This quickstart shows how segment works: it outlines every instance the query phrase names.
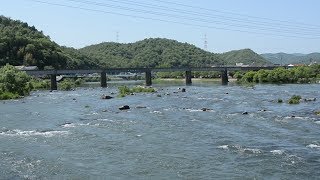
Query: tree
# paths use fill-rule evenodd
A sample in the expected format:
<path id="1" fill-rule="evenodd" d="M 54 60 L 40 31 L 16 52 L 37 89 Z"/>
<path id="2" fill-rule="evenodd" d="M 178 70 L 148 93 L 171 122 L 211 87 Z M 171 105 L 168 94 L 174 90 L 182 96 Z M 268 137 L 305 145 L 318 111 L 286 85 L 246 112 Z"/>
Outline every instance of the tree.
<path id="1" fill-rule="evenodd" d="M 24 96 L 29 94 L 32 89 L 32 84 L 30 83 L 31 77 L 29 76 L 24 72 L 20 71 L 13 66 L 9 65 L 3 66 L 5 67 L 0 68 L 0 94 L 9 93 L 10 93 L 16 96 Z"/>

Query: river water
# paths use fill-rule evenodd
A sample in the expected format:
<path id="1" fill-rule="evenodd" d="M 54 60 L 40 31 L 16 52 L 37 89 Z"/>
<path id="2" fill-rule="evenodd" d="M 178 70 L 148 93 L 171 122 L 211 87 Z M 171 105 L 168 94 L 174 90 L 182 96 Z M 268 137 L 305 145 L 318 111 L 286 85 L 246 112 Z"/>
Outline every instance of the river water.
<path id="1" fill-rule="evenodd" d="M 275 102 L 279 97 L 285 101 L 295 94 L 300 95 L 304 98 L 320 98 L 320 84 L 294 85 L 257 85 L 253 88 L 234 85 L 222 86 L 212 83 L 195 83 L 191 86 L 176 83 L 154 85 L 159 91 L 155 94 L 140 94 L 108 100 L 99 99 L 104 94 L 117 93 L 116 83 L 105 89 L 88 87 L 69 92 L 53 92 L 45 91 L 33 92 L 30 96 L 23 99 L 0 102 L 0 179 L 320 179 L 320 118 L 313 113 L 320 108 L 320 101 L 303 102 L 298 105 L 280 104 Z M 117 107 L 128 105 L 132 108 L 126 111 L 120 111 Z M 186 92 L 181 92 L 180 88 L 186 88 Z M 206 111 L 201 108 L 211 109 Z"/>

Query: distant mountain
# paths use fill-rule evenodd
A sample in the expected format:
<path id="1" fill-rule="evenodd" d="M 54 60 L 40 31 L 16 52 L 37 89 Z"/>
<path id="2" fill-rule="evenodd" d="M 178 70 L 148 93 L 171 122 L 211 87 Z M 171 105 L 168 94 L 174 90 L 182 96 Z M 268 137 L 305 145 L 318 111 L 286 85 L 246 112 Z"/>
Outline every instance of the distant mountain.
<path id="1" fill-rule="evenodd" d="M 261 65 L 270 64 L 270 62 L 269 62 L 261 56 L 250 49 L 243 49 L 241 50 L 236 50 L 220 54 L 220 57 L 229 65 L 234 65 L 237 63 L 242 63 L 248 65 Z"/>
<path id="2" fill-rule="evenodd" d="M 271 54 L 273 53 L 268 53 L 264 54 L 261 54 L 262 57 L 275 64 L 283 64 L 281 65 L 290 64 L 309 64 L 313 62 L 315 62 L 320 63 L 320 53 L 302 54 L 297 53 L 293 54 L 279 53 Z"/>

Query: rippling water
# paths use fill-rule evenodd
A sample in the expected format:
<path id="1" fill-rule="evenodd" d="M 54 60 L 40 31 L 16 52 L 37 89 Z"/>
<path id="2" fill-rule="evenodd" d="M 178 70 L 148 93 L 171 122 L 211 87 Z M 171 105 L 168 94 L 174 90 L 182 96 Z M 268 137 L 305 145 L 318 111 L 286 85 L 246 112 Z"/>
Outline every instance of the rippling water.
<path id="1" fill-rule="evenodd" d="M 275 102 L 279 97 L 286 100 L 296 93 L 304 98 L 320 98 L 320 85 L 258 85 L 253 88 L 232 85 L 224 86 L 207 83 L 190 86 L 176 85 L 155 85 L 159 92 L 154 94 L 141 94 L 108 100 L 99 99 L 102 94 L 109 94 L 117 91 L 115 86 L 104 89 L 98 88 L 81 88 L 71 92 L 51 92 L 45 91 L 35 92 L 24 99 L 0 102 L 0 179 L 147 179 L 311 179 L 320 178 L 320 118 L 312 112 L 320 109 L 319 101 L 303 102 L 299 105 L 279 104 Z M 127 111 L 117 110 L 121 105 L 128 105 L 132 108 Z M 186 88 L 187 92 L 180 92 L 177 87 Z M 203 112 L 201 108 L 209 108 Z"/>

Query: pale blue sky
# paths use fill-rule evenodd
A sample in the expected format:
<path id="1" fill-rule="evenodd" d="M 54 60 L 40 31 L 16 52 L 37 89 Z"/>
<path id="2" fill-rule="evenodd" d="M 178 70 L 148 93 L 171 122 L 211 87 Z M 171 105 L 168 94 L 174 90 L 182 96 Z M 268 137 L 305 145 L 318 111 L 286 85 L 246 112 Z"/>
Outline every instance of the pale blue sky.
<path id="1" fill-rule="evenodd" d="M 320 0 L 208 0 L 199 0 L 195 1 L 189 0 L 119 0 L 38 0 L 13 0 L 7 1 L 3 0 L 0 7 L 0 14 L 5 16 L 24 21 L 42 31 L 58 44 L 78 48 L 88 45 L 117 40 L 117 31 L 119 35 L 119 42 L 128 43 L 152 37 L 168 38 L 193 44 L 204 49 L 204 34 L 207 34 L 208 51 L 215 52 L 224 52 L 237 49 L 250 48 L 259 53 L 277 52 L 300 53 L 320 52 Z M 236 14 L 248 15 L 241 16 Z M 253 18 L 248 16 L 260 17 Z M 283 21 L 291 21 L 289 23 Z M 129 15 L 124 16 L 119 14 Z"/>

